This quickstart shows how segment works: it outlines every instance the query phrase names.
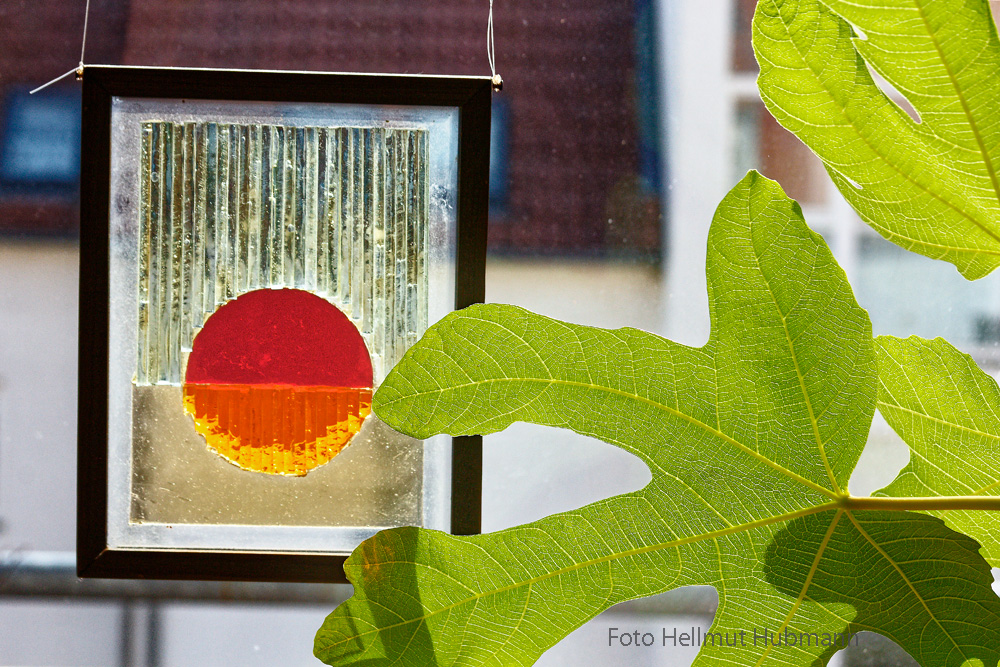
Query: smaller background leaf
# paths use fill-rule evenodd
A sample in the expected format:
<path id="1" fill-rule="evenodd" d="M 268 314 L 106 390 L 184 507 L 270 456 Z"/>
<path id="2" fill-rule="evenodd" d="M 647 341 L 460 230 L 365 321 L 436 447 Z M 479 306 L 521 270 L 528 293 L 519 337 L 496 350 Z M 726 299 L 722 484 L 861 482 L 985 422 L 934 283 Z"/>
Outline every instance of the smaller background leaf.
<path id="1" fill-rule="evenodd" d="M 1000 104 L 1000 45 L 986 0 L 759 0 L 753 22 L 753 47 L 760 66 L 758 86 L 762 99 L 773 116 L 819 156 L 837 187 L 864 220 L 887 239 L 914 252 L 953 263 L 966 278 L 977 279 L 1000 267 Z M 918 125 L 880 89 L 871 76 L 862 55 L 906 96 L 922 117 Z"/>
<path id="2" fill-rule="evenodd" d="M 878 408 L 888 422 L 911 448 L 911 460 L 895 481 L 876 495 L 901 497 L 938 496 L 1000 496 L 1000 389 L 995 381 L 978 367 L 970 356 L 961 352 L 941 338 L 930 340 L 914 337 L 903 339 L 881 335 L 876 340 L 880 382 Z M 951 510 L 931 513 L 941 517 L 951 527 L 975 538 L 982 544 L 984 557 L 995 567 L 1000 567 L 1000 512 Z"/>

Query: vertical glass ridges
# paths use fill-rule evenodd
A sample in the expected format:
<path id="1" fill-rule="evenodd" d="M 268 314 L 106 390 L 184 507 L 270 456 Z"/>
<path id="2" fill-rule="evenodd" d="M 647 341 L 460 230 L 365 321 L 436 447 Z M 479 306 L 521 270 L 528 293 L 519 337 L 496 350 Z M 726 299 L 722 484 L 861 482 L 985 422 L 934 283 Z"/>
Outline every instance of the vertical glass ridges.
<path id="1" fill-rule="evenodd" d="M 206 318 L 225 302 L 253 289 L 290 287 L 309 290 L 333 302 L 354 321 L 372 354 L 374 375 L 377 383 L 428 326 L 428 142 L 426 130 L 355 127 L 300 127 L 271 125 L 145 121 L 141 131 L 137 385 L 182 384 L 183 357 Z"/>

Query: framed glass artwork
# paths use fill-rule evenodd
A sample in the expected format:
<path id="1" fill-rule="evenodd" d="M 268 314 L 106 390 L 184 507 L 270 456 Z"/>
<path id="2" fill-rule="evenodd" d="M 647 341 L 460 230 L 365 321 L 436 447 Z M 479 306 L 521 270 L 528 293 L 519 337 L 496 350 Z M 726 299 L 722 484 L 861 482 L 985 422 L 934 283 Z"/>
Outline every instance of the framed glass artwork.
<path id="1" fill-rule="evenodd" d="M 467 78 L 109 67 L 87 67 L 83 83 L 78 501 L 78 572 L 80 576 L 325 582 L 344 581 L 342 562 L 363 539 L 386 527 L 415 525 L 464 534 L 479 532 L 482 442 L 477 438 L 413 440 L 390 429 L 371 414 L 371 397 L 386 374 L 429 325 L 454 310 L 483 300 L 487 216 L 491 87 L 489 78 Z"/>

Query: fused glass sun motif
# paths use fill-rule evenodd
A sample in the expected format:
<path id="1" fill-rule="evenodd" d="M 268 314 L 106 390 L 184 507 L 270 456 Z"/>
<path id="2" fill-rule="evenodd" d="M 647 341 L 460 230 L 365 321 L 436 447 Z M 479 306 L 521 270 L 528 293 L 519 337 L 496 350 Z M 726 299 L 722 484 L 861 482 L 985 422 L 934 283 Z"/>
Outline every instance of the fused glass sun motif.
<path id="1" fill-rule="evenodd" d="M 138 240 L 138 342 L 132 403 L 185 412 L 209 449 L 247 471 L 300 476 L 334 458 L 356 435 L 370 410 L 372 390 L 428 325 L 427 251 L 429 234 L 428 131 L 420 128 L 328 127 L 149 120 L 141 123 Z M 140 484 L 151 473 L 137 472 L 133 481 Z M 133 438 L 142 438 L 146 427 L 139 424 Z"/>
<path id="2" fill-rule="evenodd" d="M 370 355 L 357 329 L 341 311 L 325 300 L 302 290 L 287 289 L 251 291 L 220 307 L 207 321 L 195 338 L 188 361 L 183 391 L 185 409 L 210 447 L 240 468 L 274 474 L 301 475 L 335 457 L 358 431 L 370 411 L 373 380 Z"/>

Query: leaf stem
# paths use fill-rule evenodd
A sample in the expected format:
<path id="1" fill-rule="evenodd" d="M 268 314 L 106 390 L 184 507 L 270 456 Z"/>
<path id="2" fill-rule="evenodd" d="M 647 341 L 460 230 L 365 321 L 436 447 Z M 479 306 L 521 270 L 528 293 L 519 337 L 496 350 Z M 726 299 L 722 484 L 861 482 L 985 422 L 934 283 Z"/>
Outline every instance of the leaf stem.
<path id="1" fill-rule="evenodd" d="M 838 503 L 841 508 L 849 510 L 885 510 L 938 511 L 961 510 L 1000 511 L 1000 497 L 964 496 L 916 497 L 901 498 L 897 497 L 857 497 L 849 496 L 841 499 Z"/>

